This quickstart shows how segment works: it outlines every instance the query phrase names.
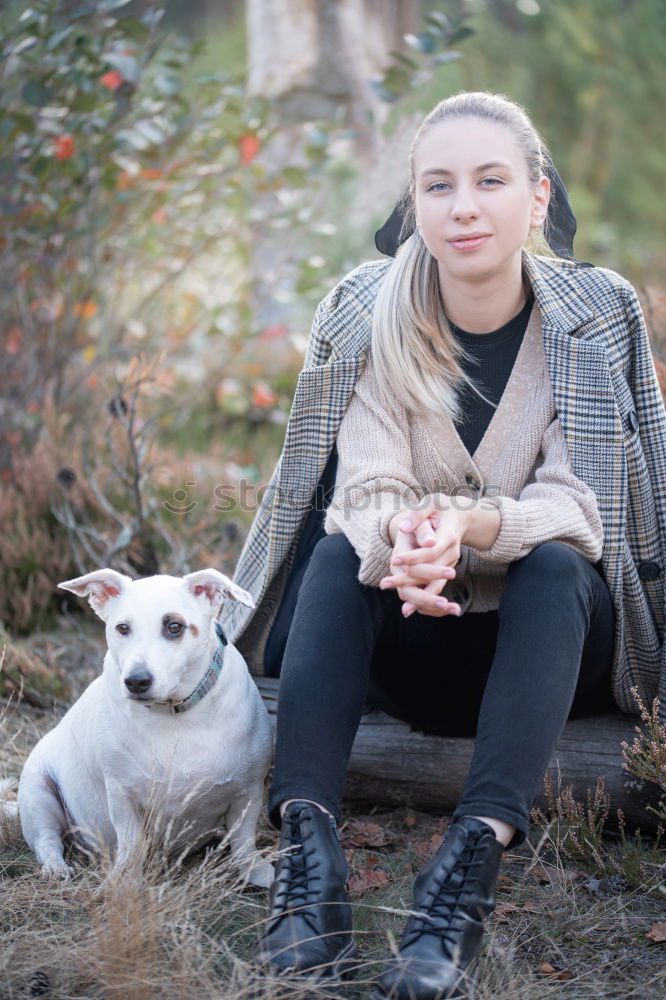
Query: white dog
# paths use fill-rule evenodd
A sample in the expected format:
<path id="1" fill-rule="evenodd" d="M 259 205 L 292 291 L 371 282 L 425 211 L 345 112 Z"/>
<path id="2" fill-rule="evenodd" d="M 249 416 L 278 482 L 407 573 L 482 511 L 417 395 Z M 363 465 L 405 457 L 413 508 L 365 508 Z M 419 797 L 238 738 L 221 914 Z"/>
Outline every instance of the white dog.
<path id="1" fill-rule="evenodd" d="M 170 854 L 197 848 L 226 826 L 233 859 L 250 882 L 268 887 L 274 871 L 255 849 L 256 822 L 262 806 L 265 779 L 272 757 L 272 733 L 268 714 L 241 654 L 228 642 L 215 616 L 226 597 L 254 607 L 252 596 L 216 570 L 206 569 L 181 578 L 159 575 L 135 581 L 111 569 L 103 569 L 58 585 L 88 599 L 95 612 L 106 622 L 107 651 L 102 674 L 92 682 L 58 724 L 38 742 L 25 763 L 19 783 L 18 808 L 24 837 L 46 873 L 68 879 L 73 872 L 64 859 L 62 836 L 70 832 L 94 853 L 115 852 L 114 873 L 128 866 L 149 810 Z"/>

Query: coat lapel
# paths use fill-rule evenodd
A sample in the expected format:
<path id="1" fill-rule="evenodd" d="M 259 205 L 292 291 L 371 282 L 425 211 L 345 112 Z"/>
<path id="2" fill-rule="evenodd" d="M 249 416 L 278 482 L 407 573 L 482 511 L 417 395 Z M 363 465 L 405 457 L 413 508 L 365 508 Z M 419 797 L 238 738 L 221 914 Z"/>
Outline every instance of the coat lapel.
<path id="1" fill-rule="evenodd" d="M 595 309 L 571 286 L 566 272 L 549 267 L 547 261 L 525 252 L 524 265 L 541 311 L 544 351 L 555 405 L 567 444 L 574 473 L 591 487 L 596 494 L 605 534 L 604 565 L 609 586 L 621 572 L 622 546 L 626 517 L 627 487 L 627 471 L 621 416 L 616 403 L 607 345 L 598 339 L 599 325 L 590 326 L 591 339 L 586 339 L 585 324 L 596 319 Z"/>

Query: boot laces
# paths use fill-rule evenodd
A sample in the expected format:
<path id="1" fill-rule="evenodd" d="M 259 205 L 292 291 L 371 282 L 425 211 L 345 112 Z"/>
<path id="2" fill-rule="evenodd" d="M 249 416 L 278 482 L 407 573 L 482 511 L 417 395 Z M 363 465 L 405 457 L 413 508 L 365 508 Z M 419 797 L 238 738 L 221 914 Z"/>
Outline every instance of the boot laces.
<path id="1" fill-rule="evenodd" d="M 318 933 L 311 905 L 317 901 L 319 893 L 318 883 L 321 879 L 321 875 L 316 873 L 316 869 L 320 867 L 321 861 L 316 858 L 310 860 L 316 853 L 315 847 L 307 847 L 307 841 L 314 835 L 312 830 L 304 831 L 300 821 L 302 814 L 296 813 L 283 819 L 288 823 L 288 838 L 291 850 L 283 855 L 278 881 L 279 887 L 274 900 L 273 916 L 279 919 L 288 914 L 298 913 L 315 934 Z"/>
<path id="2" fill-rule="evenodd" d="M 433 934 L 441 938 L 447 952 L 451 955 L 457 942 L 458 934 L 467 920 L 464 907 L 475 900 L 477 887 L 474 873 L 484 862 L 475 849 L 479 842 L 465 846 L 453 868 L 445 865 L 427 893 L 423 902 L 409 920 L 401 946 L 407 946 L 423 934 Z M 454 870 L 461 873 L 461 885 L 451 885 L 447 880 Z"/>

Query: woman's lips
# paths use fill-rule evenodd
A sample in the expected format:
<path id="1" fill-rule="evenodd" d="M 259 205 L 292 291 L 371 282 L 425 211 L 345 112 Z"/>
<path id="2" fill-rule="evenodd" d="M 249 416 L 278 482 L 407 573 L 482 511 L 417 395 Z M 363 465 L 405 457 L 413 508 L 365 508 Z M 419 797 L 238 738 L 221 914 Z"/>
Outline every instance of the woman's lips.
<path id="1" fill-rule="evenodd" d="M 462 240 L 449 241 L 451 246 L 455 249 L 465 252 L 474 250 L 483 245 L 490 237 L 490 235 L 480 236 L 480 237 L 461 239 Z"/>

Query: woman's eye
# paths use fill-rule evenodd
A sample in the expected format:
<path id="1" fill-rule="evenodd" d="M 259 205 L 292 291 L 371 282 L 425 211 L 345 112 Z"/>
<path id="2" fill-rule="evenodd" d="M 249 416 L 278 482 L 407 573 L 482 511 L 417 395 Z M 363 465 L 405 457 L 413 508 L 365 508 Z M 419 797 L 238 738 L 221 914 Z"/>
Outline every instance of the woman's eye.
<path id="1" fill-rule="evenodd" d="M 452 186 L 447 182 L 442 181 L 438 182 L 435 182 L 426 189 L 427 192 L 439 192 L 449 190 Z M 502 185 L 505 183 L 502 179 L 495 177 L 485 177 L 480 180 L 481 186 L 495 186 Z"/>
<path id="2" fill-rule="evenodd" d="M 116 631 L 121 635 L 126 635 L 130 633 L 130 628 L 128 624 L 124 623 L 120 623 L 116 625 Z"/>

